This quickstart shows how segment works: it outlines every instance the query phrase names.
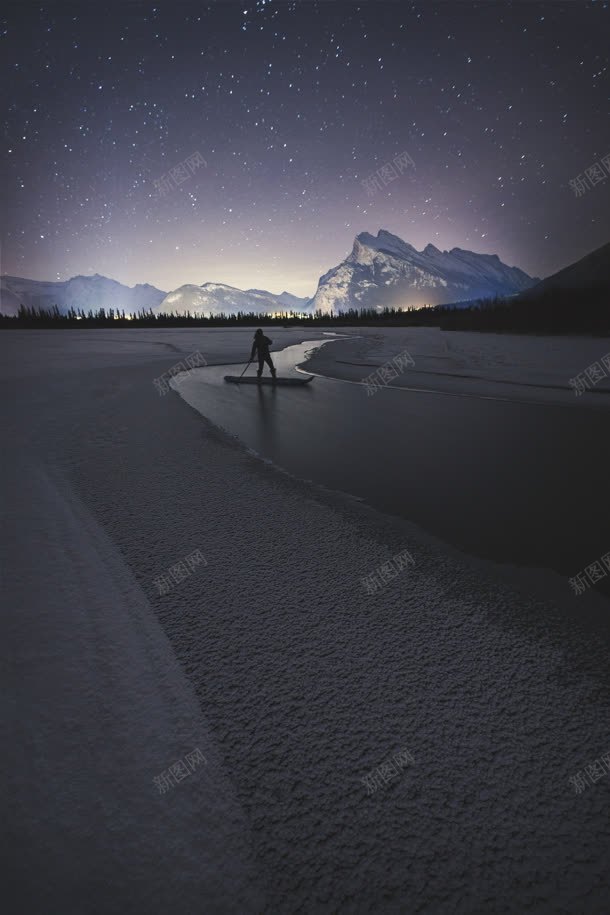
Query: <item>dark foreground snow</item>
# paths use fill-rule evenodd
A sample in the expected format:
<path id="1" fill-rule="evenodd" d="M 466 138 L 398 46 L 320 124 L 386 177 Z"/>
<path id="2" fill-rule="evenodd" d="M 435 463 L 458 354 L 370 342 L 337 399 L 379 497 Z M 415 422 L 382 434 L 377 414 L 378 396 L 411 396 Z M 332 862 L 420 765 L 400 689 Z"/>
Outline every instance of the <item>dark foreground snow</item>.
<path id="1" fill-rule="evenodd" d="M 577 793 L 569 778 L 610 751 L 607 642 L 569 616 L 494 581 L 407 524 L 291 478 L 258 460 L 192 410 L 174 391 L 160 397 L 152 381 L 184 354 L 200 349 L 210 362 L 242 360 L 250 332 L 55 332 L 2 334 L 3 385 L 2 424 L 6 437 L 1 499 L 10 523 L 3 545 L 4 644 L 8 650 L 11 736 L 5 758 L 16 912 L 155 912 L 606 912 L 608 900 L 610 771 Z M 152 779 L 198 746 L 208 762 L 161 796 Z M 371 596 L 360 580 L 406 549 L 416 562 Z M 163 596 L 153 583 L 172 565 L 199 549 L 206 560 Z M 370 794 L 362 780 L 404 749 L 414 760 Z M 273 331 L 274 340 L 295 343 L 306 334 Z"/>

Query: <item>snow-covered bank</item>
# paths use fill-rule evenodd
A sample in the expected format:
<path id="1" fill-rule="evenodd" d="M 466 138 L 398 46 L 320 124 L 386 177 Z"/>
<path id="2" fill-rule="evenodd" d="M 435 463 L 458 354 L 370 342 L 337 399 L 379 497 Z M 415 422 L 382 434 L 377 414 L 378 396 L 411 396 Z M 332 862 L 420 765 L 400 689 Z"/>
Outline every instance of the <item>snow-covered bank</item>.
<path id="1" fill-rule="evenodd" d="M 248 873 L 248 845 L 227 826 L 219 843 L 206 818 L 215 759 L 221 760 L 220 793 L 231 827 L 245 812 L 257 879 L 246 885 L 252 896 L 233 911 L 329 912 L 606 912 L 609 773 L 577 795 L 569 779 L 608 751 L 608 675 L 604 645 L 551 607 L 519 597 L 422 539 L 407 524 L 299 482 L 248 455 L 242 446 L 218 431 L 172 392 L 160 397 L 152 380 L 190 351 L 201 350 L 210 363 L 242 358 L 252 334 L 220 339 L 191 335 L 125 340 L 120 354 L 93 332 L 79 339 L 53 331 L 34 354 L 29 336 L 0 335 L 2 375 L 6 390 L 1 419 L 12 445 L 10 470 L 0 480 L 16 533 L 4 543 L 3 576 L 25 608 L 18 617 L 12 599 L 3 610 L 14 660 L 16 734 L 6 779 L 23 809 L 11 824 L 21 865 L 41 874 L 36 892 L 62 899 L 61 913 L 130 911 L 165 879 L 158 899 L 174 914 L 216 910 L 215 898 L 230 908 L 235 899 L 227 881 L 243 887 Z M 199 769 L 161 798 L 149 779 L 198 745 L 210 752 L 208 770 Z M 51 874 L 33 844 L 53 840 L 56 815 L 95 859 L 75 854 Z M 162 596 L 152 584 L 160 573 L 193 549 L 201 549 L 208 564 Z M 361 780 L 404 747 L 415 762 L 370 794 Z M 416 562 L 371 595 L 361 581 L 406 549 Z M 85 767 L 73 740 L 62 739 L 64 710 L 83 746 L 96 746 L 101 734 L 113 748 L 108 758 L 89 753 Z M 148 829 L 162 802 L 170 820 L 153 841 L 167 840 L 167 853 L 146 856 Z M 221 884 L 200 885 L 198 903 L 189 906 L 195 875 L 210 876 L 204 862 L 217 862 Z M 38 786 L 57 784 L 44 769 L 47 759 L 73 794 L 60 800 Z M 60 700 L 42 710 L 42 686 L 56 684 Z M 192 714 L 182 671 L 199 700 Z M 44 536 L 43 563 L 30 550 Z M 163 358 L 154 352 L 169 341 L 174 348 Z M 134 867 L 114 865 L 121 853 Z M 112 776 L 123 785 L 106 790 Z M 42 681 L 41 658 L 49 657 Z"/>
<path id="2" fill-rule="evenodd" d="M 20 453 L 4 464 L 3 516 L 12 540 L 3 545 L 3 648 L 7 655 L 11 686 L 10 723 L 13 734 L 3 753 L 10 793 L 11 878 L 22 912 L 140 912 L 196 911 L 204 898 L 211 911 L 231 912 L 255 907 L 256 881 L 251 865 L 248 828 L 232 787 L 222 771 L 222 758 L 196 702 L 194 692 L 124 560 L 69 487 L 51 479 L 51 472 Z M 179 766 L 171 789 L 154 779 L 197 748 L 206 759 L 190 771 Z"/>
<path id="3" fill-rule="evenodd" d="M 203 903 L 212 912 L 256 911 L 263 904 L 252 863 L 249 828 L 197 698 L 131 569 L 75 491 L 64 462 L 79 464 L 84 417 L 93 418 L 88 442 L 95 441 L 95 410 L 101 396 L 109 404 L 130 393 L 130 384 L 120 375 L 126 366 L 146 363 L 143 374 L 157 403 L 154 378 L 168 367 L 167 362 L 200 348 L 201 338 L 183 333 L 174 345 L 171 333 L 73 333 L 2 334 L 2 425 L 5 435 L 0 486 L 4 528 L 2 543 L 2 640 L 10 699 L 5 709 L 12 736 L 5 752 L 5 786 L 10 786 L 8 817 L 11 878 L 21 911 L 157 913 L 198 911 Z M 216 349 L 229 358 L 239 352 L 234 339 L 216 335 Z M 180 765 L 169 778 L 163 773 L 198 749 L 206 764 Z M 116 446 L 122 430 L 115 428 L 111 435 Z M 100 384 L 100 365 L 110 369 Z"/>
<path id="4" fill-rule="evenodd" d="M 357 339 L 341 343 L 341 355 L 323 347 L 307 364 L 308 370 L 332 377 L 361 383 L 400 353 L 408 352 L 414 364 L 406 364 L 384 382 L 392 386 L 456 395 L 507 400 L 512 402 L 556 404 L 606 408 L 610 407 L 610 338 L 552 337 L 441 331 L 437 328 L 364 328 L 357 328 Z M 577 395 L 569 380 L 584 375 L 584 391 Z M 598 381 L 589 380 L 586 372 L 589 368 Z"/>

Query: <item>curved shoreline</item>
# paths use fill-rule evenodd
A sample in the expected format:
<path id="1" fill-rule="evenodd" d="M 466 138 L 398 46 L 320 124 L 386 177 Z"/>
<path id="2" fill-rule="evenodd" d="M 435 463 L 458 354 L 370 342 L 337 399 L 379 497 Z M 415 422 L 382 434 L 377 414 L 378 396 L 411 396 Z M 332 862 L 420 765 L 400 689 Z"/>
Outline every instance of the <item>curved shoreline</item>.
<path id="1" fill-rule="evenodd" d="M 285 913 L 303 910 L 348 911 L 355 898 L 362 912 L 384 905 L 381 884 L 394 886 L 398 911 L 420 907 L 467 913 L 491 899 L 495 911 L 532 909 L 542 886 L 553 886 L 549 904 L 567 907 L 575 892 L 591 911 L 602 911 L 606 898 L 603 851 L 609 831 L 603 782 L 576 798 L 567 779 L 605 751 L 608 673 L 604 646 L 550 606 L 516 595 L 409 530 L 407 523 L 290 478 L 247 454 L 243 446 L 172 394 L 159 398 L 151 379 L 172 363 L 155 359 L 135 366 L 96 365 L 76 374 L 69 359 L 56 371 L 21 380 L 1 409 L 18 458 L 23 449 L 60 471 L 99 524 L 168 638 L 178 664 L 191 683 L 221 756 L 223 777 L 231 783 L 248 820 L 258 879 L 266 889 L 264 909 Z M 165 568 L 197 548 L 208 562 L 166 594 L 156 594 L 153 581 Z M 416 762 L 371 797 L 361 779 L 405 746 Z M 370 596 L 360 580 L 408 548 L 416 564 Z M 42 565 L 29 562 L 28 575 L 44 597 L 45 618 L 71 585 L 64 577 L 52 582 Z M 187 874 L 178 857 L 165 873 L 153 855 L 148 860 L 179 899 Z M 68 914 L 75 881 L 85 884 L 90 875 L 82 858 L 76 858 L 63 886 Z M 102 864 L 110 861 L 95 830 L 89 838 Z M 36 662 L 21 645 L 20 674 Z M 230 881 L 235 863 L 227 857 L 221 874 Z M 86 654 L 92 643 L 79 637 L 73 648 Z M 190 814 L 205 824 L 205 808 L 196 805 Z M 69 558 L 87 565 L 87 553 L 77 549 Z M 138 886 L 127 884 L 137 912 Z M 104 708 L 104 695 L 93 695 L 94 708 Z M 14 497 L 27 498 L 27 478 Z M 112 626 L 112 617 L 101 614 L 99 626 Z M 180 799 L 186 783 L 166 799 Z"/>
<path id="2" fill-rule="evenodd" d="M 402 518 L 437 542 L 440 548 L 452 549 L 502 580 L 559 604 L 571 614 L 574 610 L 574 599 L 566 577 L 553 563 L 553 532 L 540 533 L 540 541 L 522 545 L 515 554 L 508 552 L 494 512 L 485 508 L 491 494 L 482 488 L 478 496 L 480 533 L 462 502 L 469 497 L 457 475 L 454 481 L 454 511 L 461 520 L 461 528 L 449 513 L 452 506 L 438 495 L 443 476 L 454 474 L 454 452 L 441 464 L 439 455 L 444 437 L 442 430 L 431 436 L 429 414 L 441 425 L 450 418 L 442 401 L 420 402 L 421 390 L 392 387 L 378 393 L 375 399 L 366 397 L 363 384 L 346 380 L 351 390 L 341 390 L 334 377 L 321 376 L 304 398 L 241 391 L 238 397 L 223 390 L 221 366 L 202 368 L 172 385 L 194 409 L 242 441 L 252 453 L 291 475 L 364 502 L 389 516 Z M 470 396 L 459 401 L 462 422 L 474 430 L 493 447 L 493 434 L 505 434 L 502 423 L 523 424 L 524 418 L 517 404 L 490 397 L 504 411 L 497 417 L 489 403 L 482 420 L 474 400 Z M 283 374 L 301 373 L 309 375 L 321 352 L 325 366 L 332 365 L 336 349 L 323 346 L 327 341 L 312 340 L 286 347 L 274 355 Z M 418 472 L 421 487 L 406 491 L 400 461 L 411 462 L 412 436 L 424 435 Z M 540 436 L 544 429 L 559 436 L 568 418 L 552 407 L 553 412 L 529 418 L 530 427 Z M 580 602 L 587 615 L 603 623 L 607 616 L 607 598 L 591 589 Z M 356 415 L 363 428 L 361 433 L 354 429 L 348 442 L 339 428 L 345 415 Z M 391 442 L 395 457 L 377 455 L 374 448 L 361 456 L 371 437 L 381 445 Z M 397 437 L 397 419 L 406 409 L 412 429 L 405 440 Z M 526 441 L 512 445 L 516 460 L 528 462 L 532 451 Z M 427 478 L 422 464 L 426 447 L 437 462 L 438 470 Z M 494 494 L 496 512 L 507 511 L 501 489 Z M 477 451 L 463 445 L 463 461 L 477 460 Z M 357 341 L 333 340 L 343 346 L 368 344 L 359 337 Z M 576 413 L 583 428 L 587 427 L 589 411 Z M 352 456 L 347 467 L 343 461 L 346 447 Z M 593 543 L 587 548 L 593 557 L 599 551 Z M 534 474 L 529 486 L 539 487 Z M 374 474 L 383 467 L 385 472 L 377 479 Z M 449 492 L 451 475 L 444 485 Z"/>

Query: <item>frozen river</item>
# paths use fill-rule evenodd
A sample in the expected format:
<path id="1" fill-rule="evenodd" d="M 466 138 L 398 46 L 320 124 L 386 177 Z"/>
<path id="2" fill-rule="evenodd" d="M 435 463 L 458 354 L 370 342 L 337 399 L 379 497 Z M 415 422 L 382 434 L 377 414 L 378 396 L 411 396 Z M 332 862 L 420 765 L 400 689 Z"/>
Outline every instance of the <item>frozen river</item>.
<path id="1" fill-rule="evenodd" d="M 610 456 L 609 410 L 599 408 L 599 400 L 582 407 L 572 399 L 562 402 L 542 399 L 546 389 L 532 386 L 523 397 L 523 388 L 470 390 L 454 385 L 434 390 L 429 377 L 423 379 L 425 387 L 382 387 L 369 397 L 364 383 L 319 375 L 307 386 L 296 388 L 226 384 L 224 374 L 240 374 L 242 366 L 207 366 L 180 377 L 173 385 L 199 412 L 235 435 L 259 455 L 296 476 L 357 497 L 384 512 L 400 516 L 466 553 L 499 563 L 552 570 L 565 578 L 566 593 L 571 594 L 567 579 L 610 550 L 606 485 Z M 308 368 L 307 355 L 324 344 L 322 369 L 331 367 L 354 342 L 326 338 L 289 347 L 274 356 L 280 375 L 295 375 L 295 364 Z M 596 585 L 599 592 L 610 596 L 610 577 Z"/>

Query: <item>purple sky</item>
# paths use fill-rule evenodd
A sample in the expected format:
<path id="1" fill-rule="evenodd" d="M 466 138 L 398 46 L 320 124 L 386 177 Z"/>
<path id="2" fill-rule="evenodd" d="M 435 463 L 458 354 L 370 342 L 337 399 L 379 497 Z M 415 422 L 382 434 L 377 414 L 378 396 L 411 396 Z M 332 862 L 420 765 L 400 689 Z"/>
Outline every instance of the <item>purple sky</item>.
<path id="1" fill-rule="evenodd" d="M 85 4 L 59 1 L 52 3 L 8 2 L 2 21 L 1 66 L 4 72 L 2 172 L 2 273 L 46 280 L 98 272 L 126 283 L 149 282 L 165 290 L 207 280 L 311 296 L 321 275 L 347 255 L 357 232 L 387 228 L 421 250 L 429 240 L 442 249 L 457 246 L 497 255 L 533 275 L 546 276 L 610 240 L 610 174 L 577 197 L 569 182 L 610 153 L 608 43 L 610 3 L 464 2 L 259 2 Z M 362 183 L 404 151 L 415 163 L 370 194 Z M 195 153 L 201 154 L 199 167 L 183 165 Z M 156 182 L 173 173 L 161 194 Z"/>

